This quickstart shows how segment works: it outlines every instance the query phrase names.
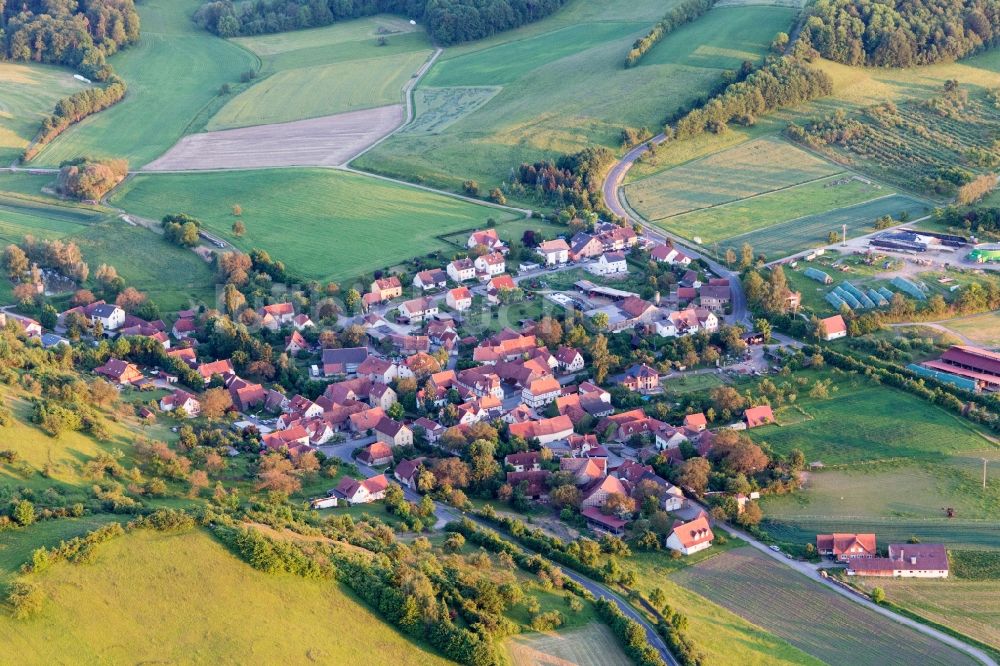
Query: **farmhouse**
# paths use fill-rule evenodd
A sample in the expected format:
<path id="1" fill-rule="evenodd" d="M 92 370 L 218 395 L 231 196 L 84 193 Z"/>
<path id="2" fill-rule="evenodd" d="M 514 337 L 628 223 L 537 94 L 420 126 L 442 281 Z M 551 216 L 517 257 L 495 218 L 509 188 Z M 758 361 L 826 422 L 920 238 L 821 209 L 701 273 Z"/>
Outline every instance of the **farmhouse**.
<path id="1" fill-rule="evenodd" d="M 686 268 L 691 262 L 691 258 L 686 255 L 682 252 L 671 246 L 667 245 L 658 245 L 652 251 L 650 255 L 653 260 L 671 265 L 679 265 Z"/>
<path id="2" fill-rule="evenodd" d="M 490 280 L 487 287 L 487 299 L 490 303 L 497 304 L 501 302 L 503 293 L 514 291 L 518 287 L 511 276 L 507 275 L 498 275 Z"/>
<path id="3" fill-rule="evenodd" d="M 624 275 L 628 273 L 626 258 L 623 252 L 618 251 L 616 252 L 611 252 L 600 255 L 597 260 L 587 265 L 586 270 L 591 273 L 598 276 L 619 275 Z"/>
<path id="4" fill-rule="evenodd" d="M 947 578 L 949 573 L 948 554 L 943 544 L 889 544 L 887 558 L 876 557 L 852 558 L 848 563 L 847 571 L 848 575 L 908 578 Z"/>
<path id="5" fill-rule="evenodd" d="M 563 345 L 559 347 L 555 355 L 559 369 L 566 373 L 573 373 L 578 372 L 585 367 L 585 362 L 584 358 L 580 352 L 574 348 Z"/>
<path id="6" fill-rule="evenodd" d="M 106 363 L 99 367 L 95 368 L 94 373 L 102 376 L 119 385 L 125 385 L 134 383 L 143 379 L 143 374 L 135 365 L 122 360 L 114 359 L 109 359 Z"/>
<path id="7" fill-rule="evenodd" d="M 666 548 L 679 552 L 683 555 L 689 555 L 710 548 L 714 539 L 714 535 L 710 527 L 707 514 L 703 510 L 696 518 L 688 522 L 676 522 L 666 540 Z"/>
<path id="8" fill-rule="evenodd" d="M 424 291 L 446 287 L 448 275 L 443 269 L 436 268 L 422 271 L 417 274 L 414 278 L 413 285 Z"/>
<path id="9" fill-rule="evenodd" d="M 448 291 L 446 297 L 446 302 L 448 307 L 459 312 L 470 309 L 472 305 L 472 295 L 467 287 L 461 286 Z"/>
<path id="10" fill-rule="evenodd" d="M 825 341 L 830 341 L 848 336 L 847 335 L 847 326 L 842 316 L 840 314 L 820 320 L 821 332 Z"/>
<path id="11" fill-rule="evenodd" d="M 601 255 L 604 251 L 603 243 L 595 236 L 584 232 L 579 232 L 570 239 L 570 252 L 569 256 L 572 261 L 577 261 Z"/>
<path id="12" fill-rule="evenodd" d="M 754 428 L 775 422 L 772 409 L 769 405 L 761 405 L 763 406 L 752 407 L 745 410 L 744 415 L 744 419 L 748 428 Z"/>
<path id="13" fill-rule="evenodd" d="M 867 533 L 859 534 L 837 533 L 831 534 L 821 534 L 816 536 L 816 548 L 819 555 L 832 556 L 836 561 L 847 562 L 854 558 L 873 558 L 877 556 L 876 534 Z"/>
<path id="14" fill-rule="evenodd" d="M 308 328 L 314 328 L 315 324 L 311 319 L 308 314 L 303 313 L 295 316 L 292 321 L 294 328 L 298 331 L 303 331 Z"/>
<path id="15" fill-rule="evenodd" d="M 571 472 L 574 476 L 574 484 L 578 486 L 586 486 L 591 484 L 607 475 L 607 463 L 606 459 L 601 459 L 586 457 L 582 458 L 560 458 L 560 471 Z"/>
<path id="16" fill-rule="evenodd" d="M 303 452 L 309 450 L 309 434 L 302 425 L 297 425 L 281 431 L 266 434 L 262 436 L 261 441 L 262 445 L 269 450 L 278 451 L 287 451 L 292 454 Z"/>
<path id="17" fill-rule="evenodd" d="M 566 264 L 568 261 L 570 248 L 564 239 L 554 239 L 556 240 L 546 241 L 540 243 L 536 251 L 544 260 L 545 265 L 552 266 Z"/>
<path id="18" fill-rule="evenodd" d="M 405 425 L 388 417 L 384 417 L 373 427 L 377 440 L 391 446 L 408 446 L 413 444 L 413 433 L 411 429 Z"/>
<path id="19" fill-rule="evenodd" d="M 476 270 L 474 262 L 470 259 L 465 258 L 452 261 L 447 267 L 447 275 L 454 281 L 460 283 L 466 281 L 475 279 L 476 275 Z"/>
<path id="20" fill-rule="evenodd" d="M 621 480 L 616 477 L 610 476 L 605 476 L 593 482 L 583 490 L 583 497 L 580 504 L 581 508 L 592 507 L 599 507 L 603 505 L 611 495 L 629 496 L 628 492 Z"/>
<path id="21" fill-rule="evenodd" d="M 382 474 L 363 481 L 359 481 L 345 476 L 335 489 L 335 493 L 344 498 L 350 505 L 369 503 L 383 499 L 389 482 L 386 475 Z"/>
<path id="22" fill-rule="evenodd" d="M 536 409 L 552 402 L 561 394 L 562 388 L 558 380 L 550 376 L 531 381 L 529 385 L 523 388 L 521 396 L 523 402 L 531 408 Z"/>
<path id="23" fill-rule="evenodd" d="M 358 455 L 358 460 L 371 467 L 380 467 L 383 465 L 387 465 L 392 462 L 392 448 L 384 442 L 379 441 L 368 445 Z"/>
<path id="24" fill-rule="evenodd" d="M 731 299 L 731 290 L 727 280 L 724 284 L 711 284 L 703 286 L 699 292 L 699 305 L 715 313 L 722 313 L 730 303 Z"/>
<path id="25" fill-rule="evenodd" d="M 374 280 L 370 286 L 370 293 L 376 296 L 379 301 L 383 302 L 402 296 L 402 285 L 400 279 L 396 276 L 391 276 Z"/>
<path id="26" fill-rule="evenodd" d="M 103 303 L 98 304 L 93 304 L 87 308 L 87 315 L 90 320 L 91 324 L 95 326 L 99 322 L 105 331 L 114 331 L 121 327 L 125 321 L 125 311 L 116 305 Z"/>

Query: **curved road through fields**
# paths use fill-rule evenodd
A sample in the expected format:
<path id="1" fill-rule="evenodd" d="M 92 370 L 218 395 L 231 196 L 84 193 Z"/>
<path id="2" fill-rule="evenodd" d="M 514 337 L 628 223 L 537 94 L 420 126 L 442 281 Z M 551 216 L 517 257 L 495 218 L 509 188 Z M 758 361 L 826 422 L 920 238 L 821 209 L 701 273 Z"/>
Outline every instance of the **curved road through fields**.
<path id="1" fill-rule="evenodd" d="M 615 215 L 640 225 L 648 238 L 659 244 L 671 244 L 684 249 L 685 253 L 693 259 L 701 259 L 713 272 L 721 277 L 729 279 L 732 293 L 732 313 L 731 318 L 733 322 L 745 324 L 752 328 L 745 297 L 738 272 L 733 271 L 697 250 L 687 240 L 651 225 L 627 208 L 621 199 L 621 187 L 626 175 L 638 158 L 648 150 L 648 143 L 660 144 L 665 140 L 665 136 L 661 134 L 647 142 L 633 148 L 609 170 L 602 187 L 603 194 L 606 205 Z"/>

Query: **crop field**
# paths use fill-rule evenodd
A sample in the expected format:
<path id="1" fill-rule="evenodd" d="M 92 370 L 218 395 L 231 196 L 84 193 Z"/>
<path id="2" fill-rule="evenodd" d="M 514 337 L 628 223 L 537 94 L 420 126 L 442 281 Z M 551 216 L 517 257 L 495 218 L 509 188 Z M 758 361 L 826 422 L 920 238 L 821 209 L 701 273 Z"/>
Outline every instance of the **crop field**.
<path id="1" fill-rule="evenodd" d="M 803 451 L 808 462 L 820 461 L 827 465 L 896 460 L 939 462 L 952 455 L 992 448 L 989 440 L 972 424 L 916 397 L 890 387 L 870 384 L 861 379 L 835 380 L 828 399 L 807 398 L 808 386 L 799 391 L 798 403 L 813 419 L 786 426 L 769 426 L 748 431 L 752 439 L 766 441 L 778 452 L 785 453 L 797 448 Z"/>
<path id="2" fill-rule="evenodd" d="M 920 217 L 928 213 L 928 204 L 903 194 L 893 194 L 862 203 L 835 209 L 778 224 L 749 233 L 727 239 L 726 246 L 737 249 L 745 242 L 750 243 L 756 253 L 761 254 L 772 260 L 828 244 L 828 234 L 832 231 L 841 232 L 843 225 L 847 225 L 847 236 L 851 238 L 873 232 L 875 220 L 885 215 L 896 217 L 904 213 L 911 218 Z"/>
<path id="3" fill-rule="evenodd" d="M 110 59 L 117 72 L 129 85 L 127 97 L 120 103 L 83 121 L 49 144 L 35 160 L 38 165 L 56 166 L 62 161 L 82 156 L 127 158 L 133 167 L 141 166 L 163 153 L 187 132 L 195 130 L 208 119 L 202 116 L 220 102 L 219 91 L 222 83 L 237 83 L 241 73 L 255 68 L 255 59 L 250 53 L 195 26 L 189 17 L 202 3 L 198 0 L 149 0 L 138 5 L 142 24 L 142 36 L 139 44 L 117 54 Z"/>
<path id="4" fill-rule="evenodd" d="M 75 78 L 70 70 L 46 65 L 4 62 L 0 66 L 0 163 L 5 167 L 19 157 L 23 150 L 35 136 L 44 117 L 51 113 L 57 101 L 89 87 Z"/>
<path id="5" fill-rule="evenodd" d="M 241 249 L 263 248 L 282 261 L 296 274 L 307 279 L 343 280 L 447 247 L 437 236 L 484 226 L 488 217 L 503 222 L 513 216 L 503 211 L 364 176 L 329 170 L 308 169 L 266 171 L 246 171 L 226 173 L 139 175 L 114 194 L 115 204 L 141 216 L 157 220 L 172 212 L 186 212 L 202 220 L 207 227 Z M 231 233 L 233 204 L 240 204 L 247 235 L 237 240 Z"/>
<path id="6" fill-rule="evenodd" d="M 838 167 L 775 136 L 771 136 L 751 141 L 634 182 L 626 186 L 625 193 L 631 206 L 649 220 L 654 221 L 692 211 L 707 208 L 811 181 L 840 172 Z"/>
<path id="7" fill-rule="evenodd" d="M 995 347 L 1000 346 L 1000 312 L 991 312 L 983 314 L 969 316 L 941 323 L 947 328 L 987 347 Z"/>
<path id="8" fill-rule="evenodd" d="M 414 92 L 415 110 L 415 119 L 399 132 L 402 134 L 437 134 L 467 115 L 471 114 L 490 101 L 502 88 L 498 86 L 458 86 L 441 88 L 423 87 Z"/>
<path id="9" fill-rule="evenodd" d="M 863 607 L 825 588 L 755 550 L 744 548 L 727 552 L 677 572 L 673 578 L 682 585 L 729 609 L 738 615 L 768 630 L 816 658 L 831 664 L 839 663 L 878 666 L 890 664 L 973 664 L 978 662 L 962 653 Z"/>
<path id="10" fill-rule="evenodd" d="M 951 577 L 942 580 L 867 579 L 859 578 L 853 581 L 867 590 L 876 585 L 884 589 L 888 601 L 920 615 L 931 621 L 947 626 L 972 638 L 1000 648 L 1000 604 L 996 603 L 1000 595 L 1000 580 L 982 581 L 961 580 Z"/>
<path id="11" fill-rule="evenodd" d="M 502 90 L 484 105 L 431 136 L 407 132 L 392 137 L 355 161 L 357 167 L 456 190 L 470 177 L 489 187 L 500 184 L 518 164 L 570 153 L 596 143 L 618 149 L 624 127 L 656 129 L 677 106 L 704 93 L 727 68 L 736 68 L 744 59 L 758 61 L 777 31 L 789 29 L 794 12 L 785 8 L 749 7 L 715 10 L 668 35 L 636 68 L 624 69 L 622 60 L 631 43 L 663 15 L 667 5 L 649 0 L 600 2 L 596 0 L 578 0 L 554 15 L 525 28 L 446 51 L 419 86 L 431 88 L 503 86 Z"/>
<path id="12" fill-rule="evenodd" d="M 251 568 L 201 530 L 178 534 L 137 532 L 99 546 L 93 564 L 56 566 L 36 577 L 49 597 L 40 615 L 20 622 L 5 614 L 0 619 L 0 653 L 17 655 L 23 663 L 98 662 L 219 663 L 238 653 L 246 663 L 346 663 L 361 653 L 379 654 L 379 660 L 402 665 L 435 665 L 450 663 L 402 636 L 333 582 L 264 574 Z M 333 630 L 303 630 L 324 621 L 331 623 Z M 264 632 L 259 622 L 247 622 L 247 618 L 268 618 Z"/>
<path id="13" fill-rule="evenodd" d="M 598 622 L 594 622 L 582 628 L 554 633 L 533 633 L 515 636 L 507 640 L 508 655 L 514 666 L 548 666 L 554 664 L 575 664 L 579 666 L 627 666 L 633 662 L 622 651 L 618 641 L 607 626 Z"/>

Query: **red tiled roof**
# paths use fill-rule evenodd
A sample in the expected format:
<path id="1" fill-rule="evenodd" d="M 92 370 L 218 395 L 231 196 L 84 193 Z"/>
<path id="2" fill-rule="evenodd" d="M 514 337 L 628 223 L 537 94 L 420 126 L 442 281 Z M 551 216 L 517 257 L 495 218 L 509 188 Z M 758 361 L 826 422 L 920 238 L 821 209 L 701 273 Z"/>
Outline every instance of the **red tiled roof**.
<path id="1" fill-rule="evenodd" d="M 698 517 L 691 521 L 684 523 L 675 524 L 672 531 L 677 537 L 683 547 L 688 548 L 707 542 L 710 542 L 715 538 L 708 521 L 707 514 L 701 512 Z"/>

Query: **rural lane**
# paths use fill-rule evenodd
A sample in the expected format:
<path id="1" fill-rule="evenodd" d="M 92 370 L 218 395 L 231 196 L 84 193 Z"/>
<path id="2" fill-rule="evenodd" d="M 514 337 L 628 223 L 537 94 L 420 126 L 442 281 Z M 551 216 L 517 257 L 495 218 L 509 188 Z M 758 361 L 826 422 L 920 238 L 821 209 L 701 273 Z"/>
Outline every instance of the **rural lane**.
<path id="1" fill-rule="evenodd" d="M 627 153 L 609 170 L 602 186 L 602 191 L 606 206 L 616 215 L 639 225 L 647 237 L 660 244 L 669 243 L 682 248 L 694 260 L 700 259 L 716 274 L 730 281 L 732 296 L 732 320 L 736 323 L 747 324 L 752 330 L 746 299 L 738 273 L 730 270 L 721 264 L 698 251 L 685 239 L 650 225 L 637 214 L 629 210 L 622 201 L 620 192 L 625 176 L 637 160 L 647 151 L 650 143 L 658 145 L 665 141 L 665 135 L 660 134 L 649 141 L 634 147 Z"/>
<path id="2" fill-rule="evenodd" d="M 971 656 L 987 666 L 998 666 L 995 660 L 982 650 L 934 628 L 896 613 L 867 599 L 858 593 L 852 592 L 820 575 L 818 566 L 810 563 L 788 558 L 783 554 L 772 550 L 765 544 L 746 532 L 729 524 L 725 524 L 725 529 L 746 542 L 755 549 L 836 593 L 896 622 L 906 626 L 963 652 Z"/>

